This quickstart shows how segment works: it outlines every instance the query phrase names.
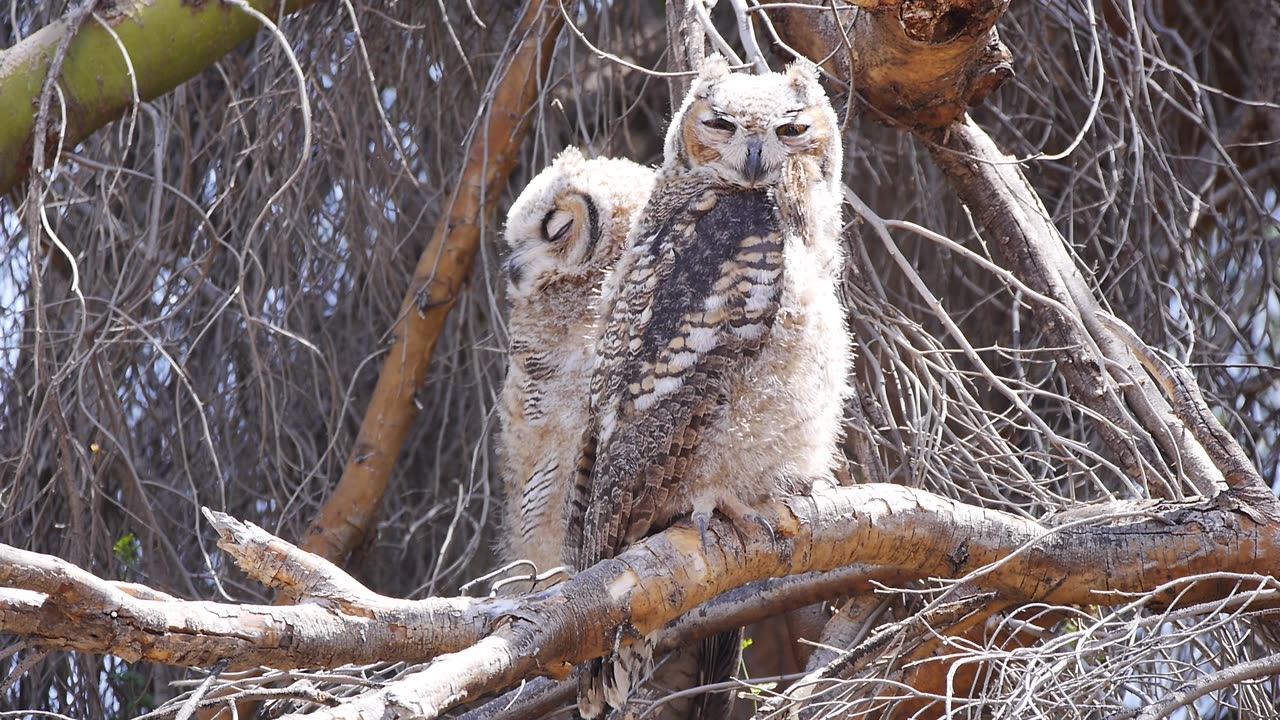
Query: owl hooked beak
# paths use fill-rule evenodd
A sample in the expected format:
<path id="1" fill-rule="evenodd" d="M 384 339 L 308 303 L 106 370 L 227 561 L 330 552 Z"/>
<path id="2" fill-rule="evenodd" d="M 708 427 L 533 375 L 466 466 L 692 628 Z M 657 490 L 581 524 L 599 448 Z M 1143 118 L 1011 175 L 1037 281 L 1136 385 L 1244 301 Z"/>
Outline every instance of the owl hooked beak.
<path id="1" fill-rule="evenodd" d="M 764 173 L 764 166 L 762 155 L 764 140 L 761 136 L 752 136 L 747 138 L 747 147 L 746 158 L 742 170 L 743 176 L 752 187 L 760 180 Z"/>
<path id="2" fill-rule="evenodd" d="M 503 263 L 503 268 L 511 284 L 518 287 L 522 283 L 524 269 L 517 256 L 514 254 Z"/>

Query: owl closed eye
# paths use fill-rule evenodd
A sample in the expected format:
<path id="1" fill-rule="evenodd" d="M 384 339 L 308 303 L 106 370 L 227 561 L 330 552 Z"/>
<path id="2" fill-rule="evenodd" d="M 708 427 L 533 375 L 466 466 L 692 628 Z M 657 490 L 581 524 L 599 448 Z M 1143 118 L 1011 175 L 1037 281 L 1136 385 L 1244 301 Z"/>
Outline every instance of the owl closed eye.
<path id="1" fill-rule="evenodd" d="M 574 484 L 577 445 L 587 421 L 590 374 L 593 363 L 600 287 L 606 272 L 620 254 L 633 219 L 648 198 L 655 171 L 623 159 L 586 159 L 575 149 L 567 149 L 525 187 L 509 212 L 503 239 L 511 250 L 506 265 L 509 307 L 508 330 L 511 342 L 499 413 L 501 424 L 498 449 L 503 485 L 503 527 L 500 537 L 500 553 L 506 561 L 529 560 L 542 572 L 562 564 L 564 544 L 563 510 L 570 487 Z"/>
<path id="2" fill-rule="evenodd" d="M 783 73 L 760 76 L 729 72 L 723 60 L 712 59 L 682 108 L 678 124 L 674 123 L 667 139 L 667 159 L 687 169 L 701 167 L 717 173 L 724 181 L 747 188 L 776 186 L 787 162 L 811 162 L 818 176 L 829 177 L 838 175 L 841 147 L 834 115 L 811 66 L 796 63 Z"/>
<path id="3" fill-rule="evenodd" d="M 576 149 L 570 148 L 562 152 L 551 165 L 528 184 L 510 210 L 504 237 L 511 252 L 505 264 L 509 292 L 514 296 L 535 292 L 551 278 L 605 265 L 616 259 L 630 226 L 631 215 L 645 204 L 654 171 L 623 159 L 604 158 L 588 160 Z"/>

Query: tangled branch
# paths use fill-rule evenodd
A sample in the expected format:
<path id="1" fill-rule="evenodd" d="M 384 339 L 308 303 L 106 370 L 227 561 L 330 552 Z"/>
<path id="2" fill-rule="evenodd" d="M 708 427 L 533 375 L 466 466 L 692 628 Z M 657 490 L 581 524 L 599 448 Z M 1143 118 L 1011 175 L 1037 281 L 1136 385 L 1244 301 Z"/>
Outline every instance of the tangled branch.
<path id="1" fill-rule="evenodd" d="M 860 581 L 901 582 L 942 579 L 982 587 L 1007 603 L 1114 605 L 1145 593 L 1151 606 L 1228 598 L 1241 576 L 1280 560 L 1280 528 L 1256 523 L 1229 494 L 1214 501 L 1120 503 L 1098 514 L 1049 528 L 1033 521 L 893 485 L 861 485 L 774 503 L 776 537 L 757 528 L 743 532 L 719 521 L 705 549 L 695 529 L 673 527 L 545 592 L 517 598 L 396 600 L 370 593 L 336 567 L 254 528 L 216 514 L 211 520 L 223 531 L 221 544 L 249 575 L 269 585 L 293 588 L 311 604 L 273 607 L 153 599 L 96 578 L 60 560 L 7 547 L 0 568 L 0 632 L 19 634 L 42 647 L 75 649 L 180 665 L 226 664 L 227 669 L 329 667 L 378 659 L 431 664 L 381 689 L 328 710 L 329 717 L 359 717 L 390 705 L 425 718 L 536 675 L 567 676 L 571 665 L 609 651 L 620 628 L 647 635 L 732 589 L 773 578 L 875 565 Z M 715 632 L 715 622 L 686 621 L 684 641 Z M 1177 583 L 1188 575 L 1209 578 L 1188 588 Z M 846 586 L 824 588 L 832 594 L 857 590 L 845 575 Z M 813 600 L 796 594 L 789 605 Z"/>

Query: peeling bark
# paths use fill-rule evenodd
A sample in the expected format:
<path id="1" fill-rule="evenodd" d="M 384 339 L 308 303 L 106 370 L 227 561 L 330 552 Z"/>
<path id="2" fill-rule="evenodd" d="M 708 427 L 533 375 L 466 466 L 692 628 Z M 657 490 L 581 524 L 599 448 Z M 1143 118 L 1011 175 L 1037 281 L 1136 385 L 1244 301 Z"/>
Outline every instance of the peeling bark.
<path id="1" fill-rule="evenodd" d="M 1215 573 L 1214 578 L 1177 586 L 1180 604 L 1227 596 L 1237 588 L 1227 573 L 1253 573 L 1280 563 L 1280 526 L 1257 523 L 1230 492 L 1203 502 L 1114 503 L 1056 528 L 895 485 L 860 485 L 773 503 L 775 537 L 758 528 L 743 535 L 721 520 L 712 524 L 712 541 L 704 552 L 698 532 L 683 525 L 671 528 L 547 591 L 518 598 L 399 600 L 379 596 L 356 586 L 336 568 L 252 527 L 224 534 L 222 542 L 253 575 L 274 585 L 300 586 L 299 573 L 328 575 L 326 580 L 301 583 L 346 599 L 298 606 L 277 607 L 143 599 L 57 559 L 0 546 L 0 632 L 24 636 L 38 646 L 110 653 L 129 659 L 205 667 L 227 659 L 229 670 L 264 665 L 285 669 L 374 661 L 433 662 L 424 670 L 318 715 L 333 718 L 378 715 L 388 709 L 427 717 L 534 676 L 567 677 L 572 665 L 611 649 L 618 627 L 648 635 L 694 610 L 669 637 L 685 639 L 750 619 L 735 613 L 697 615 L 696 608 L 733 589 L 766 579 L 851 568 L 830 576 L 820 591 L 834 597 L 867 588 L 867 563 L 875 562 L 874 578 L 887 583 L 957 577 L 1006 603 L 1117 604 L 1190 576 Z M 800 606 L 818 598 L 800 593 L 787 600 Z M 1175 595 L 1168 588 L 1150 602 L 1169 603 Z M 214 518 L 226 528 L 238 525 L 223 516 Z"/>

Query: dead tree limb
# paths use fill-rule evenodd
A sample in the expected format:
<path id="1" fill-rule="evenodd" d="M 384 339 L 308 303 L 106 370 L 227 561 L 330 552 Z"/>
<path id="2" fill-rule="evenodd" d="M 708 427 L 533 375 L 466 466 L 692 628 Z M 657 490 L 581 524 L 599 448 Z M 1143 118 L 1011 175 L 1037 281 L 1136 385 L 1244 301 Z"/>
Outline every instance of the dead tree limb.
<path id="1" fill-rule="evenodd" d="M 1159 385 L 1172 407 L 1174 418 L 1169 422 L 1177 422 L 1187 427 L 1195 439 L 1206 451 L 1218 469 L 1222 472 L 1227 485 L 1248 496 L 1249 505 L 1266 508 L 1275 503 L 1275 497 L 1240 445 L 1226 430 L 1211 412 L 1198 385 L 1188 369 L 1175 361 L 1167 359 L 1140 339 L 1126 323 L 1107 313 L 1099 313 L 1096 318 L 1126 345 L 1143 367 Z"/>
<path id="2" fill-rule="evenodd" d="M 702 24 L 698 21 L 693 4 L 702 0 L 670 0 L 666 5 L 667 36 L 669 45 L 668 68 L 671 72 L 686 72 L 691 74 L 670 77 L 668 84 L 672 113 L 679 107 L 692 82 L 694 74 L 699 70 L 706 53 L 706 37 Z"/>
<path id="3" fill-rule="evenodd" d="M 527 2 L 487 91 L 488 107 L 473 132 L 460 178 L 449 202 L 447 216 L 441 220 L 418 261 L 411 284 L 392 330 L 393 339 L 342 477 L 309 528 L 301 546 L 330 560 L 341 561 L 355 548 L 374 523 L 388 480 L 416 413 L 415 396 L 424 383 L 437 340 L 469 274 L 479 242 L 482 219 L 492 213 L 501 189 L 516 165 L 534 105 L 546 80 L 563 18 L 558 2 L 531 0 Z"/>
<path id="4" fill-rule="evenodd" d="M 428 717 L 536 675 L 566 677 L 572 665 L 610 650 L 620 627 L 647 635 L 732 589 L 767 579 L 876 563 L 878 580 L 889 583 L 950 577 L 997 594 L 1001 601 L 1108 605 L 1126 602 L 1184 577 L 1215 574 L 1177 592 L 1180 604 L 1229 595 L 1238 587 L 1229 573 L 1254 575 L 1280 562 L 1280 525 L 1257 523 L 1230 492 L 1199 502 L 1114 503 L 1106 512 L 1050 528 L 1025 518 L 970 506 L 926 492 L 892 485 L 860 485 L 774 503 L 776 538 L 761 529 L 743 536 L 723 522 L 713 523 L 713 542 L 704 550 L 697 532 L 682 525 L 669 529 L 547 591 L 519 598 L 398 600 L 366 593 L 350 602 L 279 607 L 139 599 L 60 560 L 5 547 L 0 556 L 0 632 L 24 636 L 36 646 L 96 652 L 179 665 L 212 665 L 227 658 L 230 671 L 265 664 L 276 668 L 323 667 L 376 660 L 433 661 L 426 669 L 325 712 L 330 717 L 376 716 L 388 708 Z M 269 552 L 284 557 L 280 574 L 261 563 L 254 576 L 273 582 L 306 566 L 287 559 L 301 550 L 275 540 Z M 823 590 L 837 596 L 860 588 L 857 570 Z M 1154 604 L 1174 600 L 1173 590 L 1150 598 Z M 326 572 L 324 564 L 312 563 L 310 572 Z M 313 586 L 343 587 L 343 580 Z"/>
<path id="5" fill-rule="evenodd" d="M 908 128 L 943 128 L 962 116 L 968 107 L 980 103 L 1013 73 L 1011 55 L 998 38 L 994 25 L 1007 9 L 1008 0 L 902 0 L 890 2 L 863 0 L 852 4 L 861 7 L 822 11 L 792 7 L 769 8 L 770 2 L 763 3 L 782 40 L 840 79 L 849 82 L 854 94 L 851 111 L 872 113 L 873 117 Z"/>
<path id="6" fill-rule="evenodd" d="M 967 118 L 944 130 L 925 134 L 935 161 L 990 234 L 1000 261 L 1022 282 L 1055 304 L 1032 303 L 1049 345 L 1057 348 L 1058 366 L 1071 387 L 1074 398 L 1106 420 L 1097 424 L 1104 441 L 1132 477 L 1149 482 L 1154 491 L 1166 483 L 1160 479 L 1170 474 L 1194 488 L 1200 494 L 1210 498 L 1226 485 L 1225 471 L 1230 470 L 1235 490 L 1250 492 L 1256 509 L 1276 515 L 1269 490 L 1257 492 L 1255 477 L 1216 463 L 1146 372 L 1127 341 L 1101 319 L 1106 313 L 1067 249 L 1067 245 L 1016 162 L 998 150 L 990 137 Z M 1184 408 L 1196 399 L 1176 396 L 1173 400 Z M 1235 441 L 1221 433 L 1215 440 L 1235 445 Z M 1182 488 L 1170 487 L 1172 494 L 1179 495 Z"/>
<path id="7" fill-rule="evenodd" d="M 317 604 L 287 606 L 239 605 L 158 597 L 101 579 L 58 558 L 0 545 L 0 632 L 23 636 L 42 647 L 97 653 L 109 653 L 133 662 L 142 660 L 180 666 L 211 666 L 228 659 L 231 671 L 264 665 L 277 668 L 326 667 L 350 663 L 376 662 L 387 657 L 416 657 L 423 661 L 479 640 L 483 630 L 494 622 L 483 615 L 496 609 L 478 600 L 466 598 L 413 601 L 391 600 L 378 605 L 368 602 L 372 592 L 363 597 L 368 611 L 362 616 L 336 612 Z"/>

